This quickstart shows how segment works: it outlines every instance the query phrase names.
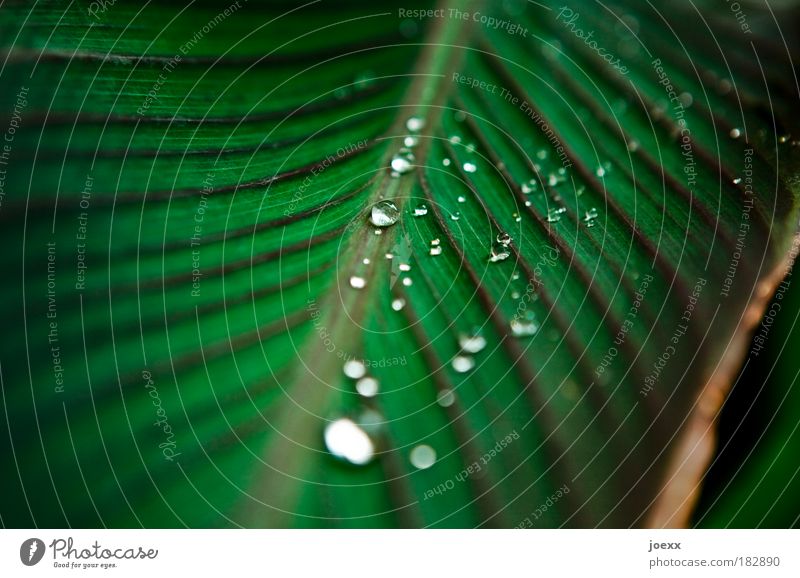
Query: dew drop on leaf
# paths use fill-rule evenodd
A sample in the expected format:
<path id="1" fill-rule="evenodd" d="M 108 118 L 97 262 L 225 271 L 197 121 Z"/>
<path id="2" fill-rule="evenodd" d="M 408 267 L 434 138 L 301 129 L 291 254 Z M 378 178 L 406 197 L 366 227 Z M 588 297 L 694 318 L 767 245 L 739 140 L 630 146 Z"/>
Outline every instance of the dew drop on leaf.
<path id="1" fill-rule="evenodd" d="M 547 219 L 548 222 L 552 223 L 560 221 L 562 215 L 566 209 L 562 207 L 558 208 L 553 207 L 548 210 Z"/>
<path id="2" fill-rule="evenodd" d="M 443 166 L 448 167 L 446 166 L 450 166 L 451 162 L 452 161 L 448 158 L 444 158 L 442 162 Z"/>
<path id="3" fill-rule="evenodd" d="M 463 196 L 459 196 L 457 199 L 458 202 L 460 203 L 464 203 L 466 202 L 466 198 Z"/>
<path id="4" fill-rule="evenodd" d="M 369 398 L 374 397 L 379 392 L 379 382 L 375 378 L 367 376 L 368 377 L 363 377 L 356 382 L 356 390 L 361 396 Z"/>
<path id="5" fill-rule="evenodd" d="M 413 280 L 411 278 L 407 277 L 405 277 L 404 279 L 403 277 L 402 284 L 405 286 L 410 286 L 413 284 Z"/>
<path id="6" fill-rule="evenodd" d="M 455 401 L 455 395 L 451 389 L 443 389 L 437 393 L 437 403 L 442 407 L 448 407 L 452 406 Z"/>
<path id="7" fill-rule="evenodd" d="M 440 246 L 435 246 L 430 248 L 429 253 L 429 254 L 433 256 L 437 256 L 441 254 L 442 252 L 442 247 Z"/>
<path id="8" fill-rule="evenodd" d="M 406 122 L 406 128 L 411 132 L 418 132 L 424 128 L 425 124 L 425 120 L 419 117 L 414 116 L 409 118 Z"/>
<path id="9" fill-rule="evenodd" d="M 400 298 L 395 298 L 392 302 L 391 306 L 394 311 L 400 311 L 405 307 L 406 303 L 404 299 Z"/>
<path id="10" fill-rule="evenodd" d="M 497 243 L 506 246 L 510 245 L 512 238 L 508 233 L 504 232 L 497 233 L 496 239 Z"/>
<path id="11" fill-rule="evenodd" d="M 324 433 L 324 441 L 329 452 L 334 456 L 355 465 L 366 465 L 375 457 L 375 445 L 368 434 L 350 419 L 342 418 L 329 423 L 326 427 Z"/>
<path id="12" fill-rule="evenodd" d="M 453 358 L 451 364 L 454 370 L 458 373 L 465 373 L 469 371 L 474 368 L 475 364 L 474 359 L 470 356 L 458 355 Z"/>
<path id="13" fill-rule="evenodd" d="M 372 207 L 370 218 L 371 223 L 378 227 L 388 227 L 396 223 L 399 217 L 399 211 L 396 205 L 391 201 L 384 200 L 377 203 Z"/>
<path id="14" fill-rule="evenodd" d="M 413 448 L 410 454 L 410 461 L 413 466 L 418 469 L 427 469 L 434 465 L 437 456 L 435 450 L 429 445 L 422 444 Z"/>
<path id="15" fill-rule="evenodd" d="M 471 334 L 465 333 L 460 333 L 458 339 L 459 345 L 463 351 L 474 354 L 479 352 L 484 349 L 487 343 L 486 338 L 476 332 Z"/>
<path id="16" fill-rule="evenodd" d="M 456 211 L 450 215 L 451 220 L 456 221 L 458 221 L 460 218 L 460 212 Z"/>
<path id="17" fill-rule="evenodd" d="M 364 278 L 357 276 L 351 276 L 349 281 L 352 288 L 357 289 L 362 289 L 366 286 L 366 282 Z"/>
<path id="18" fill-rule="evenodd" d="M 418 217 L 424 216 L 428 214 L 428 209 L 426 205 L 424 204 L 420 204 L 415 208 L 413 212 L 413 216 Z"/>
<path id="19" fill-rule="evenodd" d="M 390 164 L 392 169 L 398 176 L 409 172 L 413 169 L 413 163 L 415 160 L 414 154 L 408 149 L 404 148 L 397 152 L 393 157 Z"/>
<path id="20" fill-rule="evenodd" d="M 730 137 L 734 139 L 738 139 L 741 135 L 741 130 L 738 128 L 732 128 L 730 132 Z"/>
<path id="21" fill-rule="evenodd" d="M 466 172 L 471 173 L 475 173 L 477 170 L 477 166 L 473 163 L 469 162 L 465 162 L 463 165 L 463 170 Z"/>
<path id="22" fill-rule="evenodd" d="M 414 136 L 406 136 L 403 141 L 405 146 L 408 147 L 413 147 L 417 145 L 419 141 L 418 137 Z"/>
<path id="23" fill-rule="evenodd" d="M 511 320 L 510 327 L 513 335 L 517 337 L 526 337 L 535 335 L 539 329 L 539 324 L 532 313 L 528 310 L 522 318 L 515 317 Z"/>
<path id="24" fill-rule="evenodd" d="M 489 259 L 492 263 L 506 260 L 510 255 L 510 251 L 507 246 L 501 243 L 494 243 L 491 248 Z"/>
<path id="25" fill-rule="evenodd" d="M 345 375 L 350 378 L 355 379 L 359 379 L 363 377 L 366 373 L 366 367 L 362 361 L 352 359 L 345 362 L 343 369 Z"/>

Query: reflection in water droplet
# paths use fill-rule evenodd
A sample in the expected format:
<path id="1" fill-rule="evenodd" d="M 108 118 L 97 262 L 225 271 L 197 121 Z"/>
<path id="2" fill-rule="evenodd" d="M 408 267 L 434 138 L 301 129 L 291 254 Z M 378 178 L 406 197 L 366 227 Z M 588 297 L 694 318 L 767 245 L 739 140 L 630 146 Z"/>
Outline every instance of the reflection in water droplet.
<path id="1" fill-rule="evenodd" d="M 419 445 L 412 449 L 410 456 L 410 461 L 413 466 L 419 469 L 427 469 L 434 465 L 436 458 L 436 452 L 431 446 L 422 444 L 424 445 Z"/>
<path id="2" fill-rule="evenodd" d="M 390 201 L 385 200 L 377 202 L 372 208 L 370 218 L 371 223 L 378 227 L 387 227 L 396 223 L 399 217 L 399 211 L 396 205 Z"/>
<path id="3" fill-rule="evenodd" d="M 379 390 L 379 383 L 374 377 L 363 377 L 357 381 L 356 386 L 357 392 L 364 397 L 370 398 L 376 396 Z"/>
<path id="4" fill-rule="evenodd" d="M 451 363 L 454 370 L 459 373 L 465 373 L 469 371 L 474 368 L 475 362 L 473 358 L 469 356 L 459 355 L 454 357 Z"/>
<path id="5" fill-rule="evenodd" d="M 353 379 L 359 379 L 366 374 L 366 368 L 363 362 L 355 359 L 346 361 L 343 367 L 343 370 L 346 376 Z"/>
<path id="6" fill-rule="evenodd" d="M 545 149 L 540 149 L 536 154 L 537 158 L 541 160 L 545 160 L 548 156 L 548 151 Z"/>
<path id="7" fill-rule="evenodd" d="M 428 209 L 426 205 L 424 204 L 420 204 L 414 209 L 413 214 L 416 217 L 424 216 L 428 214 Z"/>
<path id="8" fill-rule="evenodd" d="M 452 390 L 448 389 L 444 389 L 437 393 L 437 403 L 442 407 L 448 407 L 452 406 L 455 401 L 455 396 Z"/>
<path id="9" fill-rule="evenodd" d="M 390 164 L 393 171 L 399 175 L 407 173 L 413 169 L 413 163 L 415 160 L 414 154 L 408 149 L 402 149 L 393 156 Z"/>
<path id="10" fill-rule="evenodd" d="M 537 333 L 539 329 L 539 325 L 531 311 L 527 311 L 523 318 L 514 317 L 511 321 L 510 326 L 513 335 L 517 337 L 524 337 L 531 336 Z"/>
<path id="11" fill-rule="evenodd" d="M 394 311 L 400 311 L 405 307 L 406 303 L 404 299 L 400 298 L 395 298 L 392 302 L 391 306 Z"/>
<path id="12" fill-rule="evenodd" d="M 406 128 L 411 132 L 417 132 L 423 129 L 425 125 L 425 120 L 419 117 L 414 116 L 409 118 L 406 123 Z"/>
<path id="13" fill-rule="evenodd" d="M 477 170 L 477 166 L 473 163 L 469 162 L 467 162 L 463 164 L 463 170 L 466 172 L 471 173 L 475 173 Z"/>
<path id="14" fill-rule="evenodd" d="M 364 278 L 357 276 L 351 276 L 349 281 L 352 288 L 358 289 L 362 289 L 366 286 L 366 282 Z"/>
<path id="15" fill-rule="evenodd" d="M 490 262 L 497 262 L 506 260 L 510 255 L 510 251 L 506 245 L 499 243 L 494 243 L 491 248 L 489 259 Z"/>
<path id="16" fill-rule="evenodd" d="M 334 456 L 355 465 L 365 465 L 373 459 L 375 452 L 375 448 L 370 436 L 350 419 L 342 418 L 329 423 L 326 427 L 324 433 L 324 441 L 329 452 Z"/>
<path id="17" fill-rule="evenodd" d="M 458 339 L 459 345 L 464 352 L 471 353 L 477 353 L 484 349 L 487 343 L 486 339 L 478 333 L 466 334 L 468 333 L 460 333 Z"/>

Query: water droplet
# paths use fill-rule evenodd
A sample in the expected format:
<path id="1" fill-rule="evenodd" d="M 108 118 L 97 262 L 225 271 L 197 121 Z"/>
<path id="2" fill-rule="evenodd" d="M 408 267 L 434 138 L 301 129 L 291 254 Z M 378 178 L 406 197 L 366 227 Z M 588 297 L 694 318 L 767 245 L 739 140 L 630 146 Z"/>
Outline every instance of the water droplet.
<path id="1" fill-rule="evenodd" d="M 458 373 L 465 373 L 469 371 L 474 368 L 475 362 L 473 358 L 469 356 L 459 355 L 453 358 L 451 364 L 454 370 Z"/>
<path id="2" fill-rule="evenodd" d="M 463 165 L 463 170 L 466 172 L 471 173 L 475 173 L 477 169 L 477 166 L 473 163 L 469 162 L 465 162 Z"/>
<path id="3" fill-rule="evenodd" d="M 597 176 L 597 177 L 602 178 L 606 175 L 606 170 L 604 167 L 600 166 L 599 168 L 598 166 L 595 172 Z"/>
<path id="4" fill-rule="evenodd" d="M 463 122 L 466 118 L 466 113 L 462 110 L 458 110 L 460 111 L 456 111 L 454 115 L 454 119 L 458 122 Z"/>
<path id="5" fill-rule="evenodd" d="M 548 153 L 546 149 L 539 149 L 541 150 L 537 151 L 536 156 L 538 159 L 543 160 L 547 159 L 548 155 Z"/>
<path id="6" fill-rule="evenodd" d="M 452 161 L 448 158 L 444 158 L 442 162 L 443 165 L 447 167 L 448 166 L 450 166 L 451 162 Z"/>
<path id="7" fill-rule="evenodd" d="M 393 171 L 399 175 L 401 175 L 410 172 L 413 168 L 413 164 L 415 160 L 414 154 L 408 149 L 403 149 L 399 150 L 393 157 L 390 164 Z"/>
<path id="8" fill-rule="evenodd" d="M 591 208 L 585 212 L 584 221 L 587 225 L 587 227 L 593 227 L 595 220 L 598 216 L 598 212 L 596 208 Z"/>
<path id="9" fill-rule="evenodd" d="M 784 144 L 790 140 L 791 139 L 791 135 L 782 135 L 778 138 L 778 142 L 781 144 Z"/>
<path id="10" fill-rule="evenodd" d="M 457 144 L 461 143 L 461 139 L 459 136 L 455 135 L 454 135 L 450 137 L 449 140 L 451 144 Z"/>
<path id="11" fill-rule="evenodd" d="M 503 244 L 499 243 L 494 243 L 491 248 L 489 259 L 492 263 L 506 260 L 511 254 L 507 246 Z"/>
<path id="12" fill-rule="evenodd" d="M 511 277 L 512 280 L 518 280 L 520 277 L 519 273 L 516 271 L 514 271 Z"/>
<path id="13" fill-rule="evenodd" d="M 561 215 L 567 210 L 562 207 L 557 208 L 553 207 L 548 210 L 547 221 L 551 223 L 557 222 L 561 220 Z"/>
<path id="14" fill-rule="evenodd" d="M 386 253 L 385 256 L 386 259 L 389 260 L 393 259 L 394 255 L 391 253 Z"/>
<path id="15" fill-rule="evenodd" d="M 516 300 L 520 298 L 521 296 L 520 292 L 515 290 L 511 292 L 511 298 Z"/>
<path id="16" fill-rule="evenodd" d="M 732 128 L 730 132 L 730 137 L 734 139 L 738 139 L 741 135 L 742 134 L 740 129 L 738 128 Z"/>
<path id="17" fill-rule="evenodd" d="M 514 218 L 515 222 L 521 222 L 521 216 L 517 213 L 516 212 L 512 214 L 512 218 Z"/>
<path id="18" fill-rule="evenodd" d="M 456 211 L 450 215 L 451 220 L 456 221 L 458 221 L 460 218 L 460 212 Z"/>
<path id="19" fill-rule="evenodd" d="M 359 360 L 352 359 L 345 362 L 343 368 L 344 374 L 348 377 L 354 379 L 359 379 L 363 377 L 366 373 L 366 368 L 364 363 Z"/>
<path id="20" fill-rule="evenodd" d="M 517 337 L 525 337 L 535 335 L 539 329 L 539 324 L 535 319 L 532 313 L 528 311 L 523 318 L 514 317 L 509 324 L 513 335 Z"/>
<path id="21" fill-rule="evenodd" d="M 430 241 L 430 245 L 433 246 L 437 246 L 440 244 L 440 240 L 439 238 L 435 238 Z"/>
<path id="22" fill-rule="evenodd" d="M 640 147 L 640 143 L 636 140 L 632 140 L 628 143 L 627 147 L 629 151 L 634 152 L 638 151 Z"/>
<path id="23" fill-rule="evenodd" d="M 404 286 L 410 286 L 413 284 L 413 280 L 411 278 L 407 277 L 406 277 L 404 278 L 403 278 L 402 282 Z"/>
<path id="24" fill-rule="evenodd" d="M 437 456 L 435 451 L 431 446 L 422 444 L 424 445 L 419 445 L 412 449 L 409 459 L 412 465 L 418 469 L 427 469 L 434 465 Z"/>
<path id="25" fill-rule="evenodd" d="M 506 246 L 510 245 L 512 239 L 510 235 L 506 232 L 501 232 L 497 234 L 496 239 L 497 243 L 502 244 L 500 245 Z"/>
<path id="26" fill-rule="evenodd" d="M 528 207 L 532 206 L 532 202 L 530 201 L 525 201 L 524 205 L 527 207 Z"/>
<path id="27" fill-rule="evenodd" d="M 411 270 L 411 266 L 409 264 L 405 263 L 401 263 L 398 267 L 400 271 L 407 272 Z"/>
<path id="28" fill-rule="evenodd" d="M 441 254 L 442 252 L 442 247 L 440 246 L 433 246 L 435 247 L 431 247 L 429 253 L 433 256 L 437 256 Z"/>
<path id="29" fill-rule="evenodd" d="M 453 405 L 455 401 L 455 395 L 451 389 L 443 389 L 437 393 L 437 403 L 442 407 L 449 407 Z"/>
<path id="30" fill-rule="evenodd" d="M 463 196 L 459 196 L 457 199 L 458 202 L 460 203 L 464 203 L 466 202 L 466 198 Z"/>
<path id="31" fill-rule="evenodd" d="M 380 229 L 376 229 L 375 228 L 374 233 L 376 236 L 382 235 L 382 230 Z"/>
<path id="32" fill-rule="evenodd" d="M 415 208 L 413 212 L 413 216 L 418 217 L 424 216 L 428 214 L 428 209 L 426 205 L 424 204 L 420 204 Z"/>
<path id="33" fill-rule="evenodd" d="M 352 288 L 358 289 L 362 289 L 366 286 L 366 282 L 364 278 L 357 276 L 351 276 L 349 281 Z"/>
<path id="34" fill-rule="evenodd" d="M 534 178 L 527 181 L 529 182 L 521 184 L 521 191 L 525 194 L 529 194 L 536 191 L 538 188 L 538 181 Z"/>
<path id="35" fill-rule="evenodd" d="M 738 185 L 742 182 L 742 178 L 741 178 L 738 177 L 733 179 L 733 184 Z"/>
<path id="36" fill-rule="evenodd" d="M 394 311 L 400 311 L 405 307 L 406 303 L 404 299 L 400 298 L 395 298 L 392 302 L 391 306 Z"/>
<path id="37" fill-rule="evenodd" d="M 465 148 L 467 153 L 472 154 L 475 152 L 475 147 L 474 143 L 471 143 L 465 146 Z"/>
<path id="38" fill-rule="evenodd" d="M 342 418 L 329 423 L 326 427 L 324 433 L 324 441 L 329 452 L 334 456 L 355 465 L 365 465 L 373 459 L 375 452 L 375 446 L 368 434 L 350 419 Z"/>
<path id="39" fill-rule="evenodd" d="M 372 208 L 370 219 L 373 225 L 380 227 L 388 227 L 396 223 L 400 214 L 398 208 L 393 202 L 384 200 L 375 204 Z"/>
<path id="40" fill-rule="evenodd" d="M 487 343 L 486 339 L 478 333 L 466 334 L 468 333 L 460 333 L 458 339 L 458 343 L 462 350 L 468 353 L 477 353 L 484 349 Z"/>
<path id="41" fill-rule="evenodd" d="M 411 132 L 417 132 L 423 129 L 425 125 L 425 120 L 419 117 L 410 117 L 406 123 L 406 128 Z"/>
<path id="42" fill-rule="evenodd" d="M 554 187 L 561 183 L 566 182 L 566 176 L 563 174 L 550 173 L 548 176 L 548 186 Z"/>
<path id="43" fill-rule="evenodd" d="M 374 377 L 363 377 L 356 382 L 356 390 L 361 396 L 369 398 L 374 397 L 379 392 L 379 382 Z"/>
<path id="44" fill-rule="evenodd" d="M 364 258 L 362 261 L 363 264 L 365 265 L 369 265 L 370 263 L 370 259 L 368 258 Z"/>
<path id="45" fill-rule="evenodd" d="M 416 146 L 419 142 L 419 141 L 418 137 L 414 136 L 406 136 L 404 139 L 404 143 L 405 147 L 412 147 Z"/>

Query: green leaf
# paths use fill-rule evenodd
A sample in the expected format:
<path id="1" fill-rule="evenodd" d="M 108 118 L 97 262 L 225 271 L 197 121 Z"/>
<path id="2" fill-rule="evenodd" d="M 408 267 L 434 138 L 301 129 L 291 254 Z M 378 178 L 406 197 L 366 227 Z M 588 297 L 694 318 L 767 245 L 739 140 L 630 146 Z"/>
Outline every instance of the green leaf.
<path id="1" fill-rule="evenodd" d="M 4 174 L 0 232 L 9 282 L 2 284 L 2 323 L 7 329 L 1 352 L 3 471 L 16 472 L 0 499 L 2 522 L 11 526 L 285 526 L 308 527 L 636 526 L 686 523 L 708 455 L 710 426 L 740 356 L 797 225 L 796 76 L 775 16 L 753 7 L 744 25 L 716 5 L 626 4 L 449 1 L 376 6 L 362 2 L 191 4 L 118 2 L 102 10 L 87 2 L 11 3 L 0 9 L 4 127 L 14 127 Z M 372 397 L 344 372 L 347 361 L 361 362 L 380 390 Z M 400 219 L 385 228 L 370 223 L 374 206 L 393 202 Z"/>

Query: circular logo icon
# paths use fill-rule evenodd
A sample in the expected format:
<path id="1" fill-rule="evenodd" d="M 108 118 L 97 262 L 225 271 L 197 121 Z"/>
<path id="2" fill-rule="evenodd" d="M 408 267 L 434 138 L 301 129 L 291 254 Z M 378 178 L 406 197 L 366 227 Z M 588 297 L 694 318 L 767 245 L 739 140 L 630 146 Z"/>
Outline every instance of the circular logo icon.
<path id="1" fill-rule="evenodd" d="M 32 566 L 41 561 L 45 553 L 45 545 L 43 541 L 37 538 L 30 538 L 23 542 L 20 548 L 20 558 L 23 564 L 27 566 Z"/>

